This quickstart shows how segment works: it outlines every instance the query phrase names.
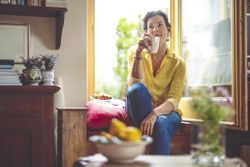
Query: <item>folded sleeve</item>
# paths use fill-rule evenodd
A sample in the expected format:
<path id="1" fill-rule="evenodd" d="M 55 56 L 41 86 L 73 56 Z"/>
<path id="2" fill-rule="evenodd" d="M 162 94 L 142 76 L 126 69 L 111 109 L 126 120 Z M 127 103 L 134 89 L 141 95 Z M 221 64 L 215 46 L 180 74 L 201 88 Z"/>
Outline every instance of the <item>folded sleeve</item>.
<path id="1" fill-rule="evenodd" d="M 177 65 L 176 71 L 174 73 L 169 92 L 169 95 L 167 101 L 168 101 L 173 104 L 173 105 L 176 111 L 177 110 L 180 100 L 182 96 L 182 92 L 184 87 L 185 82 L 186 70 L 186 66 L 183 60 L 184 59 L 180 59 Z"/>
<path id="2" fill-rule="evenodd" d="M 142 79 L 138 79 L 131 76 L 132 69 L 134 61 L 135 49 L 136 48 L 133 48 L 129 50 L 127 59 L 128 69 L 128 75 L 127 82 L 128 86 L 132 86 L 134 83 L 138 82 L 142 82 Z M 141 65 L 140 68 L 142 68 Z"/>

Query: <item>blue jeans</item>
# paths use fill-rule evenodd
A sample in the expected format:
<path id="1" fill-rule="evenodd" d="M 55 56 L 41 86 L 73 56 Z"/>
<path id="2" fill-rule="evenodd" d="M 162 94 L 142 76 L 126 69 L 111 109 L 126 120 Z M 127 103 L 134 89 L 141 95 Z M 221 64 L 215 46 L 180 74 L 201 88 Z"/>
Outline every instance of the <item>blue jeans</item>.
<path id="1" fill-rule="evenodd" d="M 150 153 L 150 154 L 159 155 L 168 155 L 170 151 L 170 142 L 171 136 L 173 136 L 179 129 L 181 125 L 181 118 L 177 112 L 171 112 L 170 114 L 166 114 L 164 115 L 158 116 L 154 125 L 153 133 L 152 136 L 154 141 L 153 142 L 151 146 Z M 133 123 L 136 127 L 140 128 L 141 123 L 152 110 L 153 110 L 152 105 L 151 96 L 146 86 L 141 83 L 135 83 L 135 84 L 131 86 L 128 90 L 127 94 L 126 107 L 126 111 L 128 114 Z"/>

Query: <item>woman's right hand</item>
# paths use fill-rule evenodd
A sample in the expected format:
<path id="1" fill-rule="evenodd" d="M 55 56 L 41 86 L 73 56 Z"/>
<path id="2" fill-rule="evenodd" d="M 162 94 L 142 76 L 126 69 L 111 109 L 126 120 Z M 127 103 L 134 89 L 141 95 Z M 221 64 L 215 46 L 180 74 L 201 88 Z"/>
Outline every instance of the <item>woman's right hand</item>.
<path id="1" fill-rule="evenodd" d="M 151 41 L 150 34 L 145 33 L 139 40 L 137 49 L 136 50 L 136 56 L 140 57 L 139 56 L 138 54 L 144 49 L 147 49 L 149 44 L 150 45 L 151 45 Z"/>
<path id="2" fill-rule="evenodd" d="M 155 112 L 153 110 L 151 113 L 147 115 L 147 117 L 143 120 L 141 124 L 140 129 L 143 135 L 147 135 L 152 136 L 153 132 L 154 125 L 157 118 L 157 116 Z"/>

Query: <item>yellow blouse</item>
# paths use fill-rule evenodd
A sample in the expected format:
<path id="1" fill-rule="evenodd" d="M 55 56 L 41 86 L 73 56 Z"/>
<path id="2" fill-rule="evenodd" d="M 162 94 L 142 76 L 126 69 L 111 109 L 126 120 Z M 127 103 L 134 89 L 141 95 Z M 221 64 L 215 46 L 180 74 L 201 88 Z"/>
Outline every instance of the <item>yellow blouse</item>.
<path id="1" fill-rule="evenodd" d="M 160 105 L 166 101 L 172 103 L 176 111 L 182 115 L 181 111 L 177 109 L 182 95 L 182 91 L 184 86 L 185 81 L 185 77 L 186 67 L 184 61 L 181 57 L 176 55 L 172 50 L 167 48 L 167 54 L 163 59 L 161 64 L 155 76 L 153 75 L 153 71 L 151 55 L 144 49 L 141 54 L 142 58 L 142 64 L 140 68 L 143 73 L 143 79 L 141 80 L 129 76 L 128 83 L 129 86 L 136 82 L 142 82 L 148 89 L 152 97 L 152 103 L 154 108 Z M 129 75 L 131 74 L 133 62 L 134 60 L 135 50 L 132 50 L 128 57 L 128 69 Z"/>

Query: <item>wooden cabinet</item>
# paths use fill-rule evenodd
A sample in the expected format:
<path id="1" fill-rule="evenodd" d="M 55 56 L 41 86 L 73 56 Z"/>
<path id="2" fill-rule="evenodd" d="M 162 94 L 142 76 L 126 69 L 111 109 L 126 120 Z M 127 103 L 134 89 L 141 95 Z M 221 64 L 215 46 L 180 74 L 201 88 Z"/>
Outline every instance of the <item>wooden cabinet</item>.
<path id="1" fill-rule="evenodd" d="M 62 31 L 64 23 L 64 15 L 67 10 L 66 8 L 45 7 L 35 6 L 16 5 L 6 5 L 0 4 L 0 14 L 3 15 L 9 15 L 24 16 L 43 17 L 52 17 L 56 19 L 55 24 L 56 22 L 56 31 L 55 29 L 56 35 L 56 39 L 55 43 L 56 49 L 59 49 L 61 44 L 61 39 Z"/>
<path id="2" fill-rule="evenodd" d="M 79 157 L 86 156 L 87 149 L 86 140 L 87 142 L 86 127 L 86 113 L 88 109 L 86 107 L 74 108 L 70 107 L 72 108 L 62 108 L 58 109 L 58 166 L 61 167 L 70 167 L 74 166 L 74 163 Z"/>
<path id="3" fill-rule="evenodd" d="M 0 86 L 0 167 L 55 167 L 55 138 L 54 133 L 55 129 L 54 120 L 54 105 L 53 103 L 54 99 L 53 94 L 59 90 L 59 87 L 55 86 Z"/>

